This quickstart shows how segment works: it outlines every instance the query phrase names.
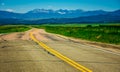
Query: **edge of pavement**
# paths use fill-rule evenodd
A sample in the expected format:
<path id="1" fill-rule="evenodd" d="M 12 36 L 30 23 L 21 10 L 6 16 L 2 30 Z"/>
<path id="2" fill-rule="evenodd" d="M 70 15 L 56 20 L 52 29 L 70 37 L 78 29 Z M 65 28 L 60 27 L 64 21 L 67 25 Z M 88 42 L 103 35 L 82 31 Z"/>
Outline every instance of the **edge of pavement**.
<path id="1" fill-rule="evenodd" d="M 86 45 L 88 45 L 100 50 L 104 51 L 118 55 L 120 55 L 120 45 L 116 45 L 112 44 L 104 43 L 92 41 L 79 39 L 78 38 L 68 37 L 63 35 L 46 32 L 53 35 L 55 35 L 64 39 L 68 40 L 72 42 L 79 43 Z"/>

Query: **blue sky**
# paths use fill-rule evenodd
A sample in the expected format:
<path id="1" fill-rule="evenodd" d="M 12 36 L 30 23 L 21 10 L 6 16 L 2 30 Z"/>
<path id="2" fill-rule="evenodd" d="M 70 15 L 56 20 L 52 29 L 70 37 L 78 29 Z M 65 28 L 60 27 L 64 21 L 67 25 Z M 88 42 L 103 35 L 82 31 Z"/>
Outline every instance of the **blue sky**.
<path id="1" fill-rule="evenodd" d="M 41 8 L 48 9 L 55 9 L 53 10 L 60 9 L 76 9 L 91 10 L 102 10 L 111 11 L 115 10 L 120 9 L 120 0 L 0 0 L 0 10 L 4 10 L 18 12 L 23 13 L 33 9 L 39 8 L 40 10 Z"/>

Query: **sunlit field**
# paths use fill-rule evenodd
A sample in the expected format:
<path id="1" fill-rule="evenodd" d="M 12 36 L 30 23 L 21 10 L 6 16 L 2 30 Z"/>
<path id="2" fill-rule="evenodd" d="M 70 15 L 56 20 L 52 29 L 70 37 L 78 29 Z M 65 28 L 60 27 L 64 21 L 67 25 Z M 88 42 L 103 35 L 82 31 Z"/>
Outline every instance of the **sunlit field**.
<path id="1" fill-rule="evenodd" d="M 115 24 L 103 24 L 105 25 L 101 24 L 103 25 L 99 24 L 91 24 L 93 25 L 87 24 L 75 24 L 71 25 L 73 24 L 59 25 L 49 25 L 37 26 L 33 26 L 39 28 L 43 28 L 48 32 L 59 34 L 71 37 L 83 39 L 87 40 L 100 42 L 107 43 L 116 44 L 120 44 L 120 27 L 119 23 Z"/>
<path id="2" fill-rule="evenodd" d="M 120 24 L 118 23 L 116 24 L 103 24 L 105 25 L 101 24 L 103 25 L 99 24 L 52 24 L 36 25 L 10 25 L 0 26 L 0 33 L 6 33 L 17 32 L 21 32 L 26 31 L 32 28 L 38 28 L 42 29 L 41 28 L 46 30 L 46 31 L 51 33 L 60 34 L 66 36 L 77 38 L 87 40 L 99 42 L 114 44 L 120 44 Z"/>
<path id="3" fill-rule="evenodd" d="M 0 33 L 6 33 L 17 32 L 21 32 L 26 31 L 30 29 L 28 26 L 24 26 L 14 25 L 6 25 L 4 26 L 0 26 Z"/>

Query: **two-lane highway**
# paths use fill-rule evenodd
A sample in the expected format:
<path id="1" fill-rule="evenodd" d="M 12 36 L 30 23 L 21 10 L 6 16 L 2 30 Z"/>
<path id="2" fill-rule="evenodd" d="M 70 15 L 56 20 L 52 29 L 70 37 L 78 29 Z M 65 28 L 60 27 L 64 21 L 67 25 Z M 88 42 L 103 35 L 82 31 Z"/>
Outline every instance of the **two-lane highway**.
<path id="1" fill-rule="evenodd" d="M 67 57 L 73 60 L 81 65 L 82 65 L 91 70 L 94 72 L 119 72 L 120 70 L 120 55 L 117 55 L 111 52 L 108 52 L 104 50 L 99 49 L 96 47 L 90 46 L 92 45 L 87 45 L 80 43 L 65 39 L 57 36 L 53 34 L 47 33 L 42 30 L 39 30 L 37 34 L 35 32 L 34 36 L 35 36 L 37 40 L 41 41 L 51 48 L 62 54 Z M 39 38 L 39 36 L 44 37 L 43 39 L 41 38 Z M 44 40 L 45 39 L 47 40 Z"/>
<path id="2" fill-rule="evenodd" d="M 13 33 L 2 35 L 0 37 L 0 72 L 92 72 L 90 71 L 97 72 L 120 72 L 120 55 L 113 52 L 109 52 L 103 49 L 79 42 L 74 41 L 58 36 L 55 34 L 48 33 L 46 32 L 42 29 L 34 29 L 21 33 Z M 31 31 L 33 36 L 36 40 L 31 39 L 30 35 Z M 47 50 L 49 51 L 46 51 Z"/>
<path id="3" fill-rule="evenodd" d="M 81 65 L 74 61 L 63 55 L 51 48 L 47 46 L 47 45 L 40 41 L 36 39 L 36 38 L 33 33 L 32 31 L 30 34 L 31 39 L 37 43 L 47 51 L 52 54 L 64 61 L 77 69 L 83 72 L 93 72 L 91 70 Z"/>

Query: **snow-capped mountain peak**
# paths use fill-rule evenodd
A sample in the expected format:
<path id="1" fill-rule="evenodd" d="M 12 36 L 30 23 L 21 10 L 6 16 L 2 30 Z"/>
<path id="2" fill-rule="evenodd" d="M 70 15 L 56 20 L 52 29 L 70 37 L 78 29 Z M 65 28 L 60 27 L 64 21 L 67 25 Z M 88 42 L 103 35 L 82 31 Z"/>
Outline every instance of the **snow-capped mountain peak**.
<path id="1" fill-rule="evenodd" d="M 57 12 L 60 14 L 66 14 L 66 12 Z"/>
<path id="2" fill-rule="evenodd" d="M 48 13 L 52 10 L 42 9 L 35 9 L 28 12 L 29 13 Z"/>

